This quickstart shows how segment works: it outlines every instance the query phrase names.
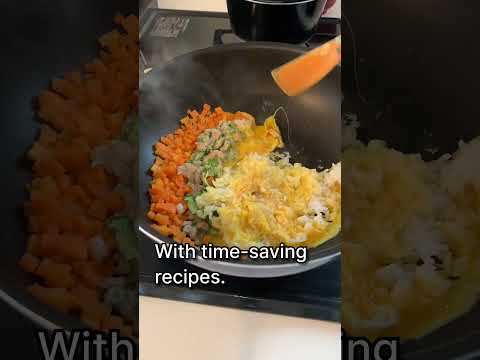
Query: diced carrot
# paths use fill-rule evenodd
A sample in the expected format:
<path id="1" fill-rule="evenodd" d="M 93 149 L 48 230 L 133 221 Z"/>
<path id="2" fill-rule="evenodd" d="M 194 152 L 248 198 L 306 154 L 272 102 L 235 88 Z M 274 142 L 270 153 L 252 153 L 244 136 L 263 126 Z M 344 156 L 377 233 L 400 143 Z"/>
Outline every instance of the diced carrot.
<path id="1" fill-rule="evenodd" d="M 64 168 L 70 171 L 75 171 L 86 168 L 88 165 L 90 160 L 89 157 L 89 149 L 82 147 L 72 147 L 57 145 L 55 152 L 55 156 Z"/>
<path id="2" fill-rule="evenodd" d="M 237 115 L 232 113 L 225 113 L 221 107 L 215 108 L 213 112 L 211 105 L 205 104 L 200 113 L 196 110 L 189 110 L 186 117 L 180 120 L 181 127 L 172 133 L 162 137 L 155 145 L 155 153 L 157 157 L 151 169 L 153 178 L 149 192 L 151 203 L 148 216 L 154 223 L 152 227 L 165 236 L 173 236 L 176 241 L 183 242 L 186 235 L 177 230 L 183 222 L 186 215 L 177 214 L 177 204 L 181 203 L 185 195 L 191 193 L 192 189 L 186 184 L 186 179 L 177 173 L 178 166 L 185 163 L 190 157 L 196 147 L 196 138 L 207 129 L 215 127 L 222 121 L 233 121 Z"/>
<path id="3" fill-rule="evenodd" d="M 69 176 L 65 174 L 65 175 L 57 177 L 55 180 L 56 180 L 58 188 L 62 191 L 64 191 L 71 186 L 71 181 Z"/>
<path id="4" fill-rule="evenodd" d="M 163 211 L 162 210 L 170 214 L 176 214 L 176 205 L 175 205 L 171 203 L 160 203 L 156 205 L 156 209 L 159 211 Z"/>
<path id="5" fill-rule="evenodd" d="M 67 98 L 73 98 L 79 95 L 78 85 L 71 82 L 65 79 L 54 79 L 52 82 L 52 89 L 53 89 L 58 93 Z"/>
<path id="6" fill-rule="evenodd" d="M 30 235 L 27 241 L 27 252 L 32 255 L 34 256 L 38 256 L 40 254 L 39 250 L 40 244 L 40 240 L 38 235 Z"/>
<path id="7" fill-rule="evenodd" d="M 39 144 L 46 147 L 52 145 L 57 139 L 58 133 L 50 127 L 46 125 L 42 125 L 39 138 L 38 141 Z"/>
<path id="8" fill-rule="evenodd" d="M 85 284 L 90 288 L 94 289 L 98 287 L 103 277 L 95 267 L 95 265 L 91 262 L 79 262 L 74 265 L 74 271 Z"/>
<path id="9" fill-rule="evenodd" d="M 195 242 L 189 238 L 187 237 L 185 237 L 183 241 L 184 244 L 188 244 L 194 246 L 195 246 Z"/>
<path id="10" fill-rule="evenodd" d="M 72 295 L 74 296 L 77 303 L 82 312 L 82 318 L 85 318 L 96 324 L 100 327 L 102 320 L 106 317 L 110 315 L 110 311 L 108 307 L 100 300 L 100 296 L 99 292 L 93 289 L 86 287 L 82 285 L 78 285 L 71 290 Z"/>
<path id="11" fill-rule="evenodd" d="M 191 111 L 188 111 L 188 114 L 191 116 L 189 117 L 195 118 L 199 116 L 199 113 L 195 110 Z"/>
<path id="12" fill-rule="evenodd" d="M 57 263 L 53 261 L 48 258 L 44 258 L 36 270 L 35 274 L 44 279 L 47 285 L 47 286 L 57 288 L 69 288 L 73 285 L 74 281 L 74 277 L 72 275 L 72 266 L 68 264 L 63 264 Z"/>
<path id="13" fill-rule="evenodd" d="M 179 226 L 183 224 L 183 218 L 182 220 L 179 216 L 175 216 L 171 218 L 173 219 L 172 220 L 175 225 Z"/>
<path id="14" fill-rule="evenodd" d="M 98 302 L 99 300 L 99 293 L 95 290 L 86 287 L 81 285 L 78 285 L 73 288 L 72 287 L 71 293 L 76 299 L 81 306 L 82 304 L 85 306 L 93 304 Z"/>
<path id="15" fill-rule="evenodd" d="M 121 25 L 125 20 L 124 16 L 122 14 L 118 13 L 114 15 L 114 21 L 116 24 L 120 24 Z"/>
<path id="16" fill-rule="evenodd" d="M 153 219 L 159 224 L 162 225 L 166 225 L 170 223 L 168 216 L 167 216 L 160 214 L 156 214 Z"/>
<path id="17" fill-rule="evenodd" d="M 100 275 L 104 278 L 113 276 L 114 273 L 116 268 L 116 264 L 115 261 L 108 261 L 108 260 L 101 263 L 97 263 L 97 270 Z"/>
<path id="18" fill-rule="evenodd" d="M 71 292 L 75 299 L 78 305 L 82 312 L 82 319 L 87 319 L 94 324 L 100 328 L 102 320 L 110 315 L 110 311 L 109 307 L 100 300 L 100 294 L 95 290 L 89 288 L 82 285 L 79 285 L 71 290 Z"/>
<path id="19" fill-rule="evenodd" d="M 90 313 L 86 312 L 82 312 L 81 316 L 81 320 L 83 324 L 84 324 L 89 327 L 88 328 L 96 330 L 101 330 L 101 319 L 99 319 L 94 316 Z"/>
<path id="20" fill-rule="evenodd" d="M 36 161 L 33 167 L 35 174 L 40 177 L 50 176 L 55 177 L 62 177 L 65 173 L 65 169 L 59 162 L 54 159 L 50 158 L 41 158 Z"/>
<path id="21" fill-rule="evenodd" d="M 71 185 L 64 190 L 64 195 L 71 197 L 73 200 L 77 201 L 82 205 L 88 207 L 91 205 L 91 199 L 86 192 L 83 187 L 82 187 L 78 185 Z"/>
<path id="22" fill-rule="evenodd" d="M 43 234 L 40 238 L 40 251 L 43 256 L 62 256 L 74 260 L 86 260 L 88 256 L 86 241 L 81 236 L 72 234 L 64 234 L 60 235 L 52 234 Z"/>
<path id="23" fill-rule="evenodd" d="M 111 309 L 107 305 L 102 302 L 98 301 L 87 306 L 81 305 L 82 313 L 82 317 L 84 316 L 92 321 L 99 326 L 100 330 L 102 327 L 102 323 L 103 319 L 110 317 Z"/>
<path id="24" fill-rule="evenodd" d="M 179 237 L 182 232 L 178 226 L 176 226 L 172 225 L 171 227 L 170 225 L 171 232 L 174 237 Z"/>
<path id="25" fill-rule="evenodd" d="M 166 236 L 168 236 L 172 233 L 167 225 L 163 225 L 159 226 L 155 224 L 153 224 L 151 225 L 154 230 L 158 231 L 161 235 Z"/>
<path id="26" fill-rule="evenodd" d="M 171 176 L 172 177 L 176 175 L 177 171 L 177 169 L 175 165 L 173 164 L 171 164 L 166 166 L 164 171 L 167 176 Z"/>
<path id="27" fill-rule="evenodd" d="M 127 326 L 123 326 L 120 330 L 120 334 L 123 336 L 128 337 L 132 337 L 133 333 L 133 331 L 132 326 L 125 325 Z"/>
<path id="28" fill-rule="evenodd" d="M 95 78 L 90 78 L 85 80 L 85 86 L 86 92 L 88 96 L 91 100 L 98 98 L 102 96 L 103 92 L 102 82 L 99 79 Z"/>
<path id="29" fill-rule="evenodd" d="M 101 232 L 104 226 L 102 221 L 94 219 L 95 218 L 89 218 L 83 217 L 81 222 L 77 224 L 78 228 L 78 234 L 88 239 L 97 234 Z"/>
<path id="30" fill-rule="evenodd" d="M 100 77 L 105 74 L 108 70 L 104 63 L 98 59 L 95 59 L 89 63 L 85 65 L 85 68 L 86 72 L 93 73 Z"/>
<path id="31" fill-rule="evenodd" d="M 55 93 L 51 91 L 44 91 L 39 95 L 38 100 L 39 109 L 38 113 L 41 119 L 50 124 L 57 129 L 64 129 L 66 122 L 65 118 L 63 116 L 65 113 L 66 106 L 65 105 L 65 101 L 62 97 Z"/>
<path id="32" fill-rule="evenodd" d="M 114 214 L 123 210 L 125 205 L 124 200 L 121 194 L 117 192 L 113 191 L 112 191 L 104 198 L 105 204 L 110 214 Z"/>
<path id="33" fill-rule="evenodd" d="M 129 38 L 134 39 L 138 39 L 139 25 L 139 18 L 133 15 L 128 15 L 121 24 L 127 32 L 129 36 Z"/>
<path id="34" fill-rule="evenodd" d="M 51 306 L 57 310 L 61 312 L 66 313 L 76 308 L 77 304 L 73 295 L 68 292 L 65 288 L 50 288 L 44 287 L 38 284 L 34 284 L 27 287 L 27 291 L 32 295 L 42 302 Z"/>
<path id="35" fill-rule="evenodd" d="M 169 150 L 169 148 L 164 144 L 160 142 L 159 142 L 155 144 L 155 150 L 157 153 L 164 152 L 168 152 Z"/>
<path id="36" fill-rule="evenodd" d="M 25 204 L 24 212 L 26 217 L 27 215 L 28 219 L 28 223 L 27 226 L 28 232 L 34 234 L 38 234 L 40 231 L 40 222 L 39 217 L 31 214 L 28 208 L 29 204 L 27 201 Z"/>
<path id="37" fill-rule="evenodd" d="M 121 131 L 126 115 L 138 108 L 138 18 L 118 16 L 114 20 L 123 27 L 126 33 L 115 30 L 104 35 L 98 40 L 104 49 L 100 51 L 100 56 L 85 66 L 85 75 L 78 71 L 68 72 L 63 78 L 53 79 L 50 90 L 42 92 L 38 98 L 38 116 L 44 122 L 38 139 L 29 152 L 33 165 L 34 179 L 29 187 L 31 197 L 23 206 L 30 234 L 27 244 L 27 251 L 18 264 L 28 272 L 32 272 L 44 279 L 46 286 L 36 284 L 29 287 L 29 291 L 43 302 L 63 312 L 80 309 L 83 322 L 94 328 L 101 328 L 102 321 L 110 316 L 110 308 L 102 303 L 97 287 L 102 278 L 112 274 L 114 265 L 111 260 L 100 264 L 88 262 L 87 239 L 103 232 L 105 217 L 124 209 L 122 196 L 113 192 L 116 182 L 101 166 L 91 167 L 92 149 L 98 145 L 106 144 Z M 93 289 L 90 301 L 72 295 L 77 287 L 84 285 Z M 80 263 L 81 274 L 72 274 L 72 264 Z M 109 247 L 113 250 L 117 247 L 116 239 L 112 237 Z M 167 154 L 179 154 L 167 147 Z M 77 285 L 71 293 L 66 289 L 71 287 Z M 161 160 L 157 170 L 161 171 Z"/>
<path id="38" fill-rule="evenodd" d="M 78 71 L 70 71 L 72 72 L 67 72 L 64 76 L 65 79 L 69 81 L 78 85 L 81 85 L 82 81 L 82 76 L 80 72 Z"/>
<path id="39" fill-rule="evenodd" d="M 102 221 L 106 219 L 108 214 L 107 209 L 103 201 L 97 199 L 93 201 L 89 209 L 88 210 L 88 214 L 93 217 Z"/>
<path id="40" fill-rule="evenodd" d="M 112 315 L 108 317 L 102 322 L 102 328 L 106 330 L 119 330 L 123 329 L 124 325 L 123 319 L 118 316 Z"/>
<path id="41" fill-rule="evenodd" d="M 27 252 L 22 257 L 19 263 L 20 267 L 26 271 L 32 273 L 34 273 L 39 265 L 40 264 L 40 260 L 35 256 Z"/>

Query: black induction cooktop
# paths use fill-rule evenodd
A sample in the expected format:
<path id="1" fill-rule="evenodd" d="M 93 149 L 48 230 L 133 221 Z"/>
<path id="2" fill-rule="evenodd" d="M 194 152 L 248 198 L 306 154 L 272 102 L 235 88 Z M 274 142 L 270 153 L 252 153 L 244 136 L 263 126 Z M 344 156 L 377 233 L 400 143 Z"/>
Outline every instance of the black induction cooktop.
<path id="1" fill-rule="evenodd" d="M 161 286 L 155 284 L 155 272 L 183 272 L 185 268 L 190 272 L 206 272 L 180 260 L 158 260 L 155 254 L 154 241 L 141 237 L 140 294 L 150 296 L 206 304 L 246 309 L 339 322 L 341 317 L 341 292 L 340 273 L 341 267 L 339 258 L 319 268 L 296 275 L 277 278 L 257 279 L 222 276 L 225 284 L 221 286 L 202 286 L 193 288 Z M 148 9 L 140 19 L 141 74 L 180 55 L 196 50 L 222 44 L 244 42 L 232 33 L 227 14 L 198 12 L 174 11 L 155 9 Z M 300 46 L 315 47 L 332 38 L 340 33 L 339 19 L 324 18 L 319 22 L 317 32 L 308 42 Z"/>
<path id="2" fill-rule="evenodd" d="M 224 44 L 245 42 L 232 32 L 227 14 L 222 13 L 200 12 L 170 10 L 148 9 L 140 18 L 140 53 L 142 67 L 154 67 L 175 57 L 192 51 L 217 45 Z M 334 18 L 322 18 L 318 24 L 316 33 L 304 44 L 298 46 L 315 47 L 331 39 L 340 33 L 340 19 Z"/>

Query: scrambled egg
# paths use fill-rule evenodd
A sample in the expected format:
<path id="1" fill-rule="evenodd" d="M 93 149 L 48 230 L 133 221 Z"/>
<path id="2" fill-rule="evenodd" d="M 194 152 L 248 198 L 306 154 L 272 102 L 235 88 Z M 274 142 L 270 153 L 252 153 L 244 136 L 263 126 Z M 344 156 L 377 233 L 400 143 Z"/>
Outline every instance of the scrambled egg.
<path id="1" fill-rule="evenodd" d="M 276 124 L 274 116 L 267 119 L 263 125 L 255 125 L 254 121 L 247 122 L 243 119 L 242 123 L 238 122 L 237 123 L 247 138 L 238 144 L 236 149 L 237 153 L 236 161 L 242 160 L 246 156 L 252 153 L 256 153 L 261 155 L 265 155 L 270 153 L 277 148 L 280 148 L 284 146 L 279 128 Z"/>
<path id="2" fill-rule="evenodd" d="M 366 145 L 360 143 L 350 136 L 354 140 L 344 149 L 343 160 L 347 165 L 343 178 L 346 183 L 344 187 L 344 221 L 342 229 L 342 325 L 351 336 L 367 336 L 372 339 L 381 336 L 400 336 L 403 340 L 414 339 L 434 330 L 469 310 L 477 301 L 480 288 L 480 265 L 478 261 L 480 236 L 480 186 L 477 155 L 480 151 L 480 138 L 464 145 L 450 158 L 446 156 L 434 162 L 426 163 L 417 155 L 407 155 L 389 148 L 381 141 L 373 141 Z M 351 127 L 345 134 L 352 135 Z"/>
<path id="3" fill-rule="evenodd" d="M 215 180 L 212 187 L 208 187 L 206 191 L 196 199 L 198 206 L 218 212 L 218 216 L 212 220 L 212 224 L 219 232 L 216 237 L 212 237 L 208 240 L 214 243 L 235 246 L 245 249 L 249 247 L 266 245 L 277 246 L 281 243 L 293 246 L 304 246 L 315 247 L 336 235 L 340 228 L 340 187 L 341 181 L 340 164 L 336 164 L 330 169 L 321 172 L 303 167 L 299 164 L 290 164 L 287 158 L 274 160 L 270 153 L 278 147 L 283 146 L 280 132 L 272 116 L 261 126 L 249 125 L 243 129 L 247 136 L 237 147 L 237 161 L 225 169 L 223 176 Z"/>

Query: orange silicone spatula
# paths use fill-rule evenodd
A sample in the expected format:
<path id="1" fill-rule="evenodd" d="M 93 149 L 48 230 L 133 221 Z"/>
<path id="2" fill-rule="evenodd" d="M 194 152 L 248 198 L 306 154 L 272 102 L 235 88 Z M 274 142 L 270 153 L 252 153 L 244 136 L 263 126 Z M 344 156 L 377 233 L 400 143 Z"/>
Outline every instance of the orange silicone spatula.
<path id="1" fill-rule="evenodd" d="M 338 36 L 322 45 L 308 52 L 273 70 L 271 73 L 275 81 L 280 88 L 284 92 L 289 96 L 295 96 L 300 94 L 307 90 L 323 79 L 336 66 L 341 62 L 341 35 Z"/>

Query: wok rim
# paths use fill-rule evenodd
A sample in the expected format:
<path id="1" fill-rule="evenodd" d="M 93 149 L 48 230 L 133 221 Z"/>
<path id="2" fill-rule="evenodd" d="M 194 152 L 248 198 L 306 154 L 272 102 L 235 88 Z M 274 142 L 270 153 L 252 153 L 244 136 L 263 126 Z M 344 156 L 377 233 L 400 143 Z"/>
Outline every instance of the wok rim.
<path id="1" fill-rule="evenodd" d="M 15 298 L 11 296 L 4 290 L 0 288 L 0 299 L 23 316 L 38 325 L 45 329 L 52 331 L 58 329 L 65 329 L 65 328 L 54 323 L 45 317 L 36 312 L 32 310 L 28 307 Z"/>
<path id="2" fill-rule="evenodd" d="M 307 48 L 299 44 L 291 44 L 278 42 L 256 41 L 250 41 L 250 42 L 223 44 L 195 50 L 184 54 L 179 55 L 157 66 L 146 68 L 142 74 L 139 81 L 139 92 L 141 92 L 141 87 L 143 82 L 143 78 L 154 72 L 163 70 L 165 68 L 184 58 L 205 54 L 203 53 L 213 53 L 225 50 L 232 50 L 248 48 L 255 49 L 289 50 L 296 52 L 300 55 L 312 50 L 312 48 Z M 341 68 L 341 64 L 337 64 L 336 68 Z"/>

